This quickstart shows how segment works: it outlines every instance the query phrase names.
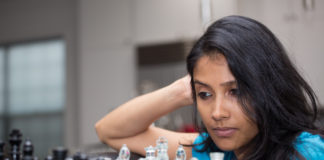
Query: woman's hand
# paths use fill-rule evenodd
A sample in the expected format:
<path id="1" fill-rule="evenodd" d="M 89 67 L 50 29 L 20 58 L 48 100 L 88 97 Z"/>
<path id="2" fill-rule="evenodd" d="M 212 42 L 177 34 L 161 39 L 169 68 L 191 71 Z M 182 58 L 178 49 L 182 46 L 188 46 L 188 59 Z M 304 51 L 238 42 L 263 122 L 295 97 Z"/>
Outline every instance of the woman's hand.
<path id="1" fill-rule="evenodd" d="M 190 85 L 191 77 L 188 75 L 185 76 L 177 80 L 173 83 L 171 84 L 171 88 L 172 87 L 177 90 L 180 99 L 181 97 L 182 101 L 181 105 L 184 106 L 188 106 L 193 104 L 193 98 L 191 84 Z"/>

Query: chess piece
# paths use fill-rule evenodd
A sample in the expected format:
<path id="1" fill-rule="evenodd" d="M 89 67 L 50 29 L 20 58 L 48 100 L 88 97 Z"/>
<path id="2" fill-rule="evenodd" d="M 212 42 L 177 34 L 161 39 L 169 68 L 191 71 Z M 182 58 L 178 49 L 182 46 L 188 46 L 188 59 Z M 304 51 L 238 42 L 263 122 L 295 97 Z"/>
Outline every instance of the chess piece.
<path id="1" fill-rule="evenodd" d="M 179 146 L 176 152 L 176 160 L 186 160 L 186 153 L 182 145 L 179 145 Z"/>
<path id="2" fill-rule="evenodd" d="M 4 149 L 5 143 L 4 142 L 0 140 L 0 160 L 4 160 Z"/>
<path id="3" fill-rule="evenodd" d="M 29 140 L 31 139 L 26 139 L 26 140 L 23 146 L 23 156 L 22 160 L 34 160 L 33 153 L 33 146 L 31 141 Z"/>
<path id="4" fill-rule="evenodd" d="M 105 157 L 101 156 L 100 156 L 95 159 L 97 160 L 105 160 Z"/>
<path id="5" fill-rule="evenodd" d="M 73 160 L 88 160 L 88 159 L 87 155 L 80 152 L 78 152 L 73 155 Z"/>
<path id="6" fill-rule="evenodd" d="M 155 151 L 154 147 L 150 146 L 145 148 L 146 154 L 146 155 L 145 159 L 148 160 L 155 160 Z"/>
<path id="7" fill-rule="evenodd" d="M 119 154 L 117 159 L 120 160 L 129 160 L 130 158 L 130 152 L 126 145 L 127 144 L 123 144 L 122 148 L 120 149 Z"/>
<path id="8" fill-rule="evenodd" d="M 53 157 L 50 155 L 49 155 L 45 157 L 45 160 L 53 160 Z"/>
<path id="9" fill-rule="evenodd" d="M 86 155 L 87 154 L 81 153 L 79 157 L 79 160 L 88 160 L 88 156 Z"/>
<path id="10" fill-rule="evenodd" d="M 66 157 L 65 160 L 74 160 L 73 157 Z"/>
<path id="11" fill-rule="evenodd" d="M 168 142 L 166 138 L 164 137 L 158 137 L 160 138 L 156 141 L 157 147 L 156 145 L 157 153 L 157 160 L 169 160 L 168 153 L 167 154 L 168 146 Z"/>
<path id="12" fill-rule="evenodd" d="M 68 150 L 63 147 L 59 147 L 55 148 L 52 152 L 53 152 L 53 160 L 65 160 L 65 159 L 67 156 Z"/>
<path id="13" fill-rule="evenodd" d="M 9 142 L 11 146 L 10 155 L 10 159 L 13 160 L 20 160 L 20 145 L 22 140 L 21 139 L 22 135 L 18 129 L 13 129 L 9 136 Z"/>
<path id="14" fill-rule="evenodd" d="M 210 155 L 210 160 L 223 160 L 224 158 L 224 153 L 222 152 L 211 152 Z"/>
<path id="15" fill-rule="evenodd" d="M 76 152 L 73 156 L 73 160 L 80 160 L 80 157 L 81 153 L 80 152 Z"/>

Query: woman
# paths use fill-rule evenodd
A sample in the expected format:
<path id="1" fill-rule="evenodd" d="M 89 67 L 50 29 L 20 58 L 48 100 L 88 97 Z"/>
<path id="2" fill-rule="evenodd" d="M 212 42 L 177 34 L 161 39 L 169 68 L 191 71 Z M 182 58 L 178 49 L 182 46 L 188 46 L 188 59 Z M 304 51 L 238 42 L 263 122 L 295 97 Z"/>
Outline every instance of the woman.
<path id="1" fill-rule="evenodd" d="M 230 16 L 221 19 L 212 24 L 194 46 L 187 58 L 187 69 L 190 75 L 176 81 L 168 86 L 156 91 L 136 98 L 120 106 L 96 123 L 96 130 L 100 139 L 112 147 L 118 149 L 125 143 L 134 152 L 145 155 L 144 147 L 155 144 L 156 139 L 160 136 L 167 137 L 169 144 L 169 155 L 172 160 L 179 144 L 186 144 L 185 148 L 188 158 L 192 156 L 201 159 L 208 159 L 209 152 L 220 151 L 225 152 L 225 159 L 263 159 L 320 159 L 324 157 L 324 146 L 323 131 L 314 125 L 317 113 L 317 101 L 314 92 L 296 70 L 288 58 L 286 53 L 280 42 L 265 26 L 254 20 L 239 16 Z M 162 116 L 182 106 L 187 106 L 193 103 L 202 118 L 203 126 L 196 126 L 200 133 L 179 133 L 151 126 L 153 122 Z"/>

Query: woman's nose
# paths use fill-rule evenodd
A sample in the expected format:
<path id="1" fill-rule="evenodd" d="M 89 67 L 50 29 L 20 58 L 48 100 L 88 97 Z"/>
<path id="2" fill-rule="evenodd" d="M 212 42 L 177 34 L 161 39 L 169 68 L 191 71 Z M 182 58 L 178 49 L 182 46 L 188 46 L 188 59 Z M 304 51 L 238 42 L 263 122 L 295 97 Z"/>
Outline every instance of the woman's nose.
<path id="1" fill-rule="evenodd" d="M 229 118 L 230 115 L 228 110 L 227 109 L 226 104 L 226 100 L 222 98 L 217 98 L 213 106 L 213 109 L 211 115 L 213 120 L 218 121 Z"/>

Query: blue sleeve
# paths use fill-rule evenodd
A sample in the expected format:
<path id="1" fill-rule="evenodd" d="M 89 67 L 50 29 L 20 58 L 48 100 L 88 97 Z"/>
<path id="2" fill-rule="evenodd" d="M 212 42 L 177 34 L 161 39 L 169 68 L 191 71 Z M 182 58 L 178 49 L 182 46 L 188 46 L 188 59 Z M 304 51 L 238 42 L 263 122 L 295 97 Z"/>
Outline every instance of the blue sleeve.
<path id="1" fill-rule="evenodd" d="M 208 160 L 210 159 L 209 154 L 208 152 L 198 152 L 196 149 L 200 150 L 201 149 L 205 146 L 202 144 L 198 145 L 197 145 L 192 148 L 192 157 L 194 157 L 198 159 L 199 160 Z M 208 134 L 202 134 L 204 135 L 200 135 L 195 139 L 194 144 L 198 144 L 203 142 L 205 139 L 207 135 Z"/>
<path id="2" fill-rule="evenodd" d="M 208 134 L 207 133 L 203 133 L 197 137 L 194 142 L 194 144 L 199 144 L 201 144 L 199 145 L 196 145 L 196 146 L 192 148 L 192 157 L 194 157 L 198 159 L 199 160 L 210 160 L 210 158 L 209 154 L 211 151 L 209 148 L 207 151 L 201 152 L 199 152 L 195 149 L 201 150 L 204 146 L 204 144 L 202 144 L 199 143 L 202 143 L 208 136 Z M 224 160 L 232 160 L 235 156 L 233 152 L 229 151 L 230 152 L 224 152 L 225 156 L 224 154 Z M 217 150 L 218 149 L 216 145 L 214 146 Z"/>
<path id="3" fill-rule="evenodd" d="M 308 160 L 320 160 L 324 159 L 324 139 L 318 135 L 313 135 L 307 132 L 302 132 L 297 138 L 294 144 L 295 149 L 304 157 Z M 210 160 L 210 159 L 209 155 L 210 151 L 200 152 L 196 151 L 193 147 L 192 152 L 192 156 L 195 157 L 200 160 Z M 195 139 L 194 144 L 197 144 L 201 143 L 207 138 L 208 134 L 202 134 L 204 135 L 200 135 Z M 225 154 L 225 160 L 234 158 L 235 157 L 233 152 L 224 152 Z M 196 145 L 195 148 L 199 150 L 203 148 L 205 146 L 202 144 L 200 145 Z"/>
<path id="4" fill-rule="evenodd" d="M 303 156 L 308 160 L 317 160 L 324 159 L 324 139 L 318 135 L 314 135 L 307 132 L 302 132 L 297 138 L 294 144 L 296 150 Z"/>

